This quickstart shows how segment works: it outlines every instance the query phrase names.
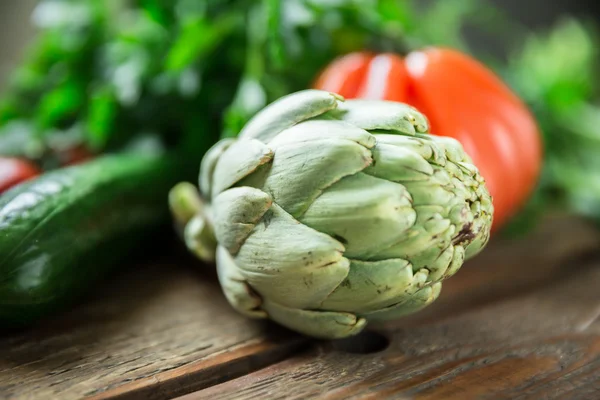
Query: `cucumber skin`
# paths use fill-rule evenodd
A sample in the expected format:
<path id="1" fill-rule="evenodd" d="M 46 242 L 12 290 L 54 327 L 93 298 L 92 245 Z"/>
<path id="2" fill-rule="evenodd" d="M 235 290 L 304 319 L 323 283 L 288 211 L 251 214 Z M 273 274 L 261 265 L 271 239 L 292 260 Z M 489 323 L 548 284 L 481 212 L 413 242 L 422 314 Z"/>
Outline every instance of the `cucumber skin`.
<path id="1" fill-rule="evenodd" d="M 0 196 L 0 328 L 18 327 L 30 324 L 65 307 L 89 290 L 92 285 L 119 265 L 119 261 L 170 219 L 167 198 L 169 189 L 181 180 L 184 166 L 173 157 L 124 154 L 101 157 L 87 163 L 54 171 L 15 187 Z"/>

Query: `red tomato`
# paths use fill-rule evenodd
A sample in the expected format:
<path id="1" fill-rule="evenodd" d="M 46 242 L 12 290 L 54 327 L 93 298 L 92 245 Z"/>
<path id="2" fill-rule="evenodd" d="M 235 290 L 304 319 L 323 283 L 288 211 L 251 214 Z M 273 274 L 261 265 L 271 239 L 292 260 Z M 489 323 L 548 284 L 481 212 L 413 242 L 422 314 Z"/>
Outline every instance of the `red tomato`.
<path id="1" fill-rule="evenodd" d="M 77 164 L 85 162 L 93 158 L 93 154 L 83 146 L 76 146 L 60 152 L 57 155 L 60 161 L 60 166 L 68 166 Z"/>
<path id="2" fill-rule="evenodd" d="M 495 209 L 494 220 L 494 230 L 505 224 L 523 205 L 535 187 L 539 176 L 542 162 L 542 149 L 541 136 L 534 118 L 522 101 L 490 70 L 473 58 L 454 50 L 434 48 L 410 53 L 404 58 L 394 54 L 354 53 L 335 60 L 324 70 L 315 83 L 315 88 L 337 93 L 347 98 L 366 98 L 398 101 L 413 105 L 429 118 L 432 134 L 452 137 L 459 140 L 482 174 L 492 195 Z"/>
<path id="3" fill-rule="evenodd" d="M 32 178 L 40 174 L 39 169 L 35 166 L 27 161 L 15 158 L 10 158 L 0 157 L 0 194 L 16 184 Z"/>

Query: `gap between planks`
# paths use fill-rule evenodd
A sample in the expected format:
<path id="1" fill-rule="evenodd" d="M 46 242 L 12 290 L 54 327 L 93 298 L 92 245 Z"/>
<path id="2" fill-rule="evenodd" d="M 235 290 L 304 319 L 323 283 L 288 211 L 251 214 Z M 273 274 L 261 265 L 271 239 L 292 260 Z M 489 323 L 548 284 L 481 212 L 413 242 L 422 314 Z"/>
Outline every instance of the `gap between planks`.
<path id="1" fill-rule="evenodd" d="M 304 338 L 298 337 L 292 340 L 287 340 L 282 343 L 276 343 L 261 341 L 253 341 L 211 356 L 207 359 L 194 362 L 179 368 L 161 373 L 129 383 L 88 398 L 90 400 L 110 400 L 141 399 L 145 400 L 166 399 L 185 394 L 195 390 L 200 390 L 250 373 L 276 363 L 300 351 L 307 346 L 308 340 Z"/>
<path id="2" fill-rule="evenodd" d="M 202 394 L 215 393 L 209 388 L 227 388 L 240 380 L 260 376 L 263 382 L 277 383 L 283 366 L 303 359 L 301 369 L 308 369 L 322 357 L 337 357 L 335 375 L 325 377 L 334 380 L 344 373 L 361 373 L 361 365 L 367 362 L 382 362 L 380 358 L 333 352 L 320 342 L 310 341 L 270 324 L 256 323 L 234 313 L 224 300 L 216 279 L 183 272 L 170 265 L 190 263 L 169 259 L 165 269 L 147 267 L 131 275 L 131 280 L 120 280 L 116 289 L 79 309 L 59 327 L 50 326 L 48 334 L 40 330 L 28 336 L 8 338 L 4 344 L 7 360 L 14 359 L 14 373 L 24 375 L 8 376 L 9 382 L 29 382 L 42 361 L 55 376 L 37 375 L 32 383 L 38 389 L 28 392 L 15 392 L 29 398 L 81 398 L 85 394 L 94 399 L 166 399 L 207 388 Z M 521 241 L 498 240 L 444 284 L 440 299 L 422 312 L 380 328 L 387 332 L 421 332 L 424 326 L 447 319 L 445 327 L 480 308 L 488 309 L 494 305 L 528 293 L 534 288 L 544 288 L 572 275 L 574 259 L 581 263 L 599 244 L 599 233 L 585 222 L 567 217 L 548 220 L 535 234 Z M 81 354 L 79 348 L 89 351 L 92 345 L 94 352 L 102 352 L 108 345 L 120 358 L 118 363 L 131 363 L 134 368 L 122 369 L 122 374 L 114 370 L 115 360 L 98 359 L 94 354 Z M 573 322 L 582 328 L 593 326 L 598 313 L 597 303 L 591 313 Z M 84 364 L 98 364 L 82 375 Z M 122 350 L 139 345 L 139 354 Z M 2 360 L 0 360 L 0 399 L 2 395 Z M 195 343 L 215 347 L 205 352 Z M 404 360 L 405 355 L 391 355 L 390 359 Z M 410 346 L 424 346 L 421 337 Z M 319 381 L 319 371 L 312 370 L 313 379 Z M 418 362 L 427 362 L 427 357 L 419 354 Z M 141 359 L 132 364 L 134 354 Z M 142 346 L 138 340 L 145 340 L 147 345 Z M 131 285 L 139 281 L 140 288 Z M 91 326 L 82 323 L 87 318 Z M 161 357 L 173 357 L 165 361 Z"/>
<path id="3" fill-rule="evenodd" d="M 380 331 L 390 338 L 391 346 L 382 352 L 365 355 L 340 353 L 330 346 L 317 344 L 310 350 L 251 374 L 184 396 L 180 400 L 247 398 L 289 399 L 318 398 L 333 399 L 364 399 L 397 398 L 401 399 L 532 398 L 600 398 L 595 382 L 600 381 L 600 297 L 596 288 L 600 285 L 600 256 L 598 231 L 557 222 L 541 234 L 520 243 L 497 243 L 475 263 L 448 281 L 447 296 L 432 305 L 425 316 L 419 315 L 379 327 Z M 496 266 L 496 271 L 475 271 L 486 266 Z"/>

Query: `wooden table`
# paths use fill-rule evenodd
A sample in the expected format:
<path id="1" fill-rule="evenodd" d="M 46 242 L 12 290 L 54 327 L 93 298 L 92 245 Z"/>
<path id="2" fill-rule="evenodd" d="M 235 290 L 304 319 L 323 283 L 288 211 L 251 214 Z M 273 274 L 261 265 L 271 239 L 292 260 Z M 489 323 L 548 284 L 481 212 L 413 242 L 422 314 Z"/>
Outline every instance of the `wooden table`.
<path id="1" fill-rule="evenodd" d="M 422 313 L 376 328 L 349 340 L 330 342 L 310 340 L 267 322 L 250 321 L 232 311 L 222 296 L 213 272 L 185 254 L 170 254 L 132 268 L 99 287 L 98 292 L 73 311 L 28 332 L 5 333 L 0 336 L 0 399 L 165 399 L 181 396 L 185 399 L 355 398 L 446 399 L 498 398 L 523 399 L 600 399 L 600 240 L 600 233 L 582 221 L 558 217 L 547 220 L 535 233 L 517 241 L 497 240 L 445 284 L 440 299 Z"/>

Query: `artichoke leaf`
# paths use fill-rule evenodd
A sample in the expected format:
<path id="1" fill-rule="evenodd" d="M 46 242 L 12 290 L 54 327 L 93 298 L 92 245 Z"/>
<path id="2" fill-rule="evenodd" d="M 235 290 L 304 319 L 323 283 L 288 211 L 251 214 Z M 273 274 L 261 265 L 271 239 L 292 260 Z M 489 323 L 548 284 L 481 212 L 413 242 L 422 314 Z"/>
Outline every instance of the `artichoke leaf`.
<path id="1" fill-rule="evenodd" d="M 464 172 L 458 164 L 449 161 L 444 165 L 444 169 L 449 176 L 463 179 L 462 186 L 472 186 L 476 183 L 469 175 L 465 176 Z"/>
<path id="2" fill-rule="evenodd" d="M 429 123 L 424 115 L 417 111 L 414 107 L 401 103 L 389 101 L 377 101 L 362 99 L 352 99 L 340 104 L 337 110 L 331 113 L 338 118 L 366 130 L 384 130 L 390 133 L 395 133 L 414 136 L 417 133 L 429 132 Z"/>
<path id="3" fill-rule="evenodd" d="M 319 308 L 325 310 L 333 311 L 362 312 L 372 311 L 384 308 L 399 302 L 410 292 L 412 287 L 425 279 L 414 278 L 412 265 L 407 260 L 399 259 L 390 259 L 379 261 L 370 261 L 351 260 L 349 275 L 322 304 Z"/>
<path id="4" fill-rule="evenodd" d="M 385 133 L 373 132 L 378 144 L 380 143 L 388 145 L 391 145 L 405 149 L 409 149 L 434 164 L 442 166 L 446 165 L 446 159 L 444 150 L 439 148 L 432 140 L 427 140 L 420 137 L 416 137 L 410 136 L 389 134 L 381 131 Z"/>
<path id="5" fill-rule="evenodd" d="M 360 172 L 372 162 L 371 153 L 369 149 L 350 140 L 331 138 L 327 138 L 308 142 L 294 143 L 279 147 L 264 184 L 263 190 L 270 194 L 275 202 L 296 218 L 300 216 L 321 193 L 327 188 L 344 177 Z"/>
<path id="6" fill-rule="evenodd" d="M 216 261 L 218 278 L 228 302 L 239 312 L 251 318 L 266 318 L 267 314 L 264 310 L 260 309 L 262 302 L 261 298 L 251 289 L 239 271 L 232 257 L 224 247 L 218 246 L 216 252 Z"/>
<path id="7" fill-rule="evenodd" d="M 376 177 L 389 180 L 395 182 L 426 181 L 430 179 L 434 172 L 433 166 L 419 154 L 410 149 L 382 143 L 378 143 L 376 147 L 372 150 L 373 161 L 372 165 L 365 169 L 365 173 L 372 175 Z"/>
<path id="8" fill-rule="evenodd" d="M 300 122 L 322 114 L 337 107 L 339 101 L 343 99 L 338 95 L 325 91 L 308 89 L 285 96 L 275 101 L 259 112 L 247 123 L 238 136 L 241 139 L 255 138 L 267 144 L 282 131 L 295 125 Z"/>
<path id="9" fill-rule="evenodd" d="M 465 259 L 467 260 L 472 258 L 481 252 L 486 245 L 490 239 L 490 233 L 486 226 L 491 226 L 492 216 L 488 214 L 483 214 L 479 216 L 477 221 L 473 223 L 473 225 L 469 227 L 473 238 L 470 243 L 466 244 L 465 251 Z"/>
<path id="10" fill-rule="evenodd" d="M 273 205 L 254 228 L 235 257 L 235 262 L 241 273 L 252 287 L 264 298 L 268 298 L 284 306 L 296 308 L 316 308 L 346 277 L 349 270 L 349 260 L 343 256 L 344 246 L 326 234 L 316 231 L 300 223 L 276 204 Z"/>
<path id="11" fill-rule="evenodd" d="M 342 312 L 334 312 L 297 309 L 283 306 L 266 298 L 263 307 L 267 312 L 269 317 L 276 322 L 290 329 L 315 338 L 332 339 L 344 338 L 355 335 L 361 332 L 366 325 L 366 320 L 350 313 Z"/>
<path id="12" fill-rule="evenodd" d="M 299 220 L 308 226 L 318 231 L 328 234 L 343 243 L 346 249 L 345 256 L 351 258 L 364 259 L 393 244 L 402 238 L 407 230 L 413 226 L 417 217 L 416 213 L 412 206 L 412 198 L 403 185 L 381 179 L 363 173 L 359 173 L 344 178 L 331 186 L 317 198 L 313 202 Z"/>
<path id="13" fill-rule="evenodd" d="M 199 181 L 199 187 L 202 194 L 209 200 L 211 199 L 213 176 L 216 165 L 220 157 L 226 149 L 234 143 L 235 143 L 235 139 L 230 138 L 228 139 L 223 139 L 218 142 L 209 149 L 202 159 L 200 168 Z"/>
<path id="14" fill-rule="evenodd" d="M 212 191 L 211 194 L 213 198 L 226 189 L 231 187 L 253 172 L 259 167 L 269 162 L 273 159 L 273 154 L 272 150 L 258 140 L 252 139 L 246 140 L 239 140 L 232 144 L 223 152 L 216 165 L 213 177 Z"/>
<path id="15" fill-rule="evenodd" d="M 429 272 L 429 279 L 432 281 L 437 281 L 443 278 L 455 260 L 454 256 L 455 248 L 452 244 L 440 243 L 438 245 L 434 245 L 422 252 L 412 258 L 414 269 L 427 269 Z"/>
<path id="16" fill-rule="evenodd" d="M 415 206 L 434 205 L 440 204 L 447 205 L 450 207 L 459 202 L 463 202 L 464 200 L 459 194 L 454 192 L 454 187 L 450 184 L 450 179 L 446 174 L 435 172 L 428 181 L 419 181 L 405 182 L 403 183 L 411 194 Z"/>
<path id="17" fill-rule="evenodd" d="M 206 219 L 205 215 L 197 214 L 190 220 L 184 228 L 183 233 L 184 241 L 188 249 L 203 261 L 210 262 L 214 261 L 215 257 L 215 251 L 217 244 L 211 224 Z"/>
<path id="18" fill-rule="evenodd" d="M 336 120 L 329 120 L 313 119 L 305 121 L 286 129 L 276 136 L 268 143 L 269 147 L 275 150 L 284 145 L 325 139 L 326 138 L 333 138 L 350 140 L 370 149 L 376 145 L 376 137 L 365 130 L 345 122 Z"/>
<path id="19" fill-rule="evenodd" d="M 457 140 L 453 138 L 444 136 L 431 136 L 432 140 L 441 148 L 444 150 L 447 159 L 455 163 L 465 163 L 470 166 L 472 165 L 472 161 L 464 150 L 462 144 Z M 473 173 L 477 172 L 473 168 Z"/>
<path id="20" fill-rule="evenodd" d="M 247 187 L 237 187 L 225 191 L 218 195 L 214 200 L 212 208 L 212 213 L 215 235 L 219 243 L 223 246 L 233 255 L 237 253 L 239 249 L 256 225 L 272 205 L 272 199 L 268 194 L 258 189 Z"/>
<path id="21" fill-rule="evenodd" d="M 452 224 L 450 220 L 441 214 L 446 213 L 444 206 L 420 206 L 415 208 L 417 215 L 417 220 L 412 228 L 408 230 L 404 236 L 398 241 L 388 248 L 382 250 L 372 257 L 371 260 L 379 260 L 391 258 L 400 258 L 410 260 L 416 268 L 424 266 L 428 268 L 427 259 L 429 249 L 436 249 L 436 257 L 451 244 L 456 232 L 456 226 Z"/>
<path id="22" fill-rule="evenodd" d="M 411 314 L 416 313 L 430 304 L 438 298 L 441 291 L 442 286 L 440 282 L 437 282 L 420 289 L 414 293 L 406 296 L 402 302 L 386 308 L 372 312 L 358 313 L 356 314 L 370 321 L 384 321 L 396 319 Z"/>
<path id="23" fill-rule="evenodd" d="M 460 268 L 463 264 L 466 258 L 465 247 L 457 245 L 458 246 L 453 246 L 454 250 L 452 260 L 449 266 L 444 274 L 443 279 L 449 278 L 455 274 Z"/>

